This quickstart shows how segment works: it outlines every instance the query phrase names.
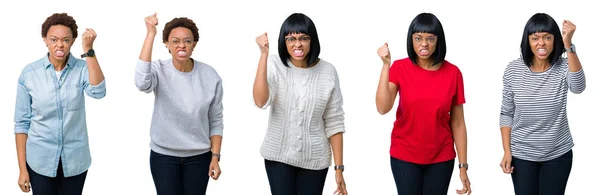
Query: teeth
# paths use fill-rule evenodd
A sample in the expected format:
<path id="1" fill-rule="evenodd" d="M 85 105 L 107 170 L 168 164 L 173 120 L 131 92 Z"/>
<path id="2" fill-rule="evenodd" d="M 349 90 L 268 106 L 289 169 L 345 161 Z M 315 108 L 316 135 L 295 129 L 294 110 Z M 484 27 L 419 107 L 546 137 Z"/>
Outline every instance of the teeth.
<path id="1" fill-rule="evenodd" d="M 187 53 L 184 51 L 178 51 L 178 54 L 180 55 L 184 55 Z"/>
<path id="2" fill-rule="evenodd" d="M 420 50 L 420 52 L 428 52 L 428 50 Z"/>
<path id="3" fill-rule="evenodd" d="M 64 51 L 57 51 L 56 53 L 60 55 L 64 54 Z"/>
<path id="4" fill-rule="evenodd" d="M 294 53 L 299 53 L 297 54 L 304 52 L 301 50 L 294 50 Z"/>
<path id="5" fill-rule="evenodd" d="M 546 49 L 538 49 L 538 51 L 546 51 Z"/>

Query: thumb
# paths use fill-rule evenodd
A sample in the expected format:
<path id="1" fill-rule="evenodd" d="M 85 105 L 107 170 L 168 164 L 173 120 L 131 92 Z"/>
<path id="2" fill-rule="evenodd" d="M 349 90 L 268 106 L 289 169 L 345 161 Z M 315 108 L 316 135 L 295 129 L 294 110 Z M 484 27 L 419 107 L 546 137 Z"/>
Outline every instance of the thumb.
<path id="1" fill-rule="evenodd" d="M 157 12 L 154 12 L 152 16 L 156 17 L 157 16 Z"/>

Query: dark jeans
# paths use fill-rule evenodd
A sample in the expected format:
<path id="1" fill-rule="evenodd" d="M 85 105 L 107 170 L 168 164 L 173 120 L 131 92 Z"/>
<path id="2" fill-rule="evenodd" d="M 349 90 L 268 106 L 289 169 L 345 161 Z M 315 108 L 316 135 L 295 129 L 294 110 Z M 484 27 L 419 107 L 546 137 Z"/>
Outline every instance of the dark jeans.
<path id="1" fill-rule="evenodd" d="M 391 157 L 391 168 L 396 185 L 398 194 L 401 195 L 443 195 L 448 194 L 448 190 L 455 162 L 454 159 L 447 161 L 438 163 L 422 165 L 423 164 L 416 164 L 404 161 Z"/>
<path id="2" fill-rule="evenodd" d="M 208 172 L 212 156 L 211 152 L 189 157 L 177 157 L 160 154 L 151 150 L 150 157 L 150 167 L 156 190 L 158 195 L 202 195 L 206 194 L 207 187 L 209 180 Z"/>
<path id="3" fill-rule="evenodd" d="M 265 166 L 269 182 L 272 195 L 319 195 L 323 194 L 323 190 L 328 170 L 328 168 L 321 170 L 310 170 L 292 166 L 280 162 L 265 160 Z"/>
<path id="4" fill-rule="evenodd" d="M 560 157 L 552 160 L 541 162 L 536 162 L 523 160 L 513 157 L 511 165 L 515 167 L 512 174 L 511 174 L 516 195 L 564 195 L 568 179 L 571 171 L 573 154 L 569 151 Z"/>
<path id="5" fill-rule="evenodd" d="M 27 165 L 27 168 L 31 185 L 31 190 L 33 195 L 81 195 L 83 190 L 84 185 L 87 173 L 87 171 L 75 176 L 69 177 L 64 177 L 61 159 L 59 162 L 56 178 L 49 177 L 38 174 L 35 172 Z"/>

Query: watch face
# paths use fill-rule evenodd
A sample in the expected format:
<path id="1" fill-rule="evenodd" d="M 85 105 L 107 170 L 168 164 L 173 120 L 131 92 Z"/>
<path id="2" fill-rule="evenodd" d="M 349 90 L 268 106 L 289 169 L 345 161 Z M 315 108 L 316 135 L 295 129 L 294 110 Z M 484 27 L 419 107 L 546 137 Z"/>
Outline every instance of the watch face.
<path id="1" fill-rule="evenodd" d="M 89 56 L 94 56 L 95 54 L 94 50 L 92 49 L 90 49 L 87 54 Z"/>

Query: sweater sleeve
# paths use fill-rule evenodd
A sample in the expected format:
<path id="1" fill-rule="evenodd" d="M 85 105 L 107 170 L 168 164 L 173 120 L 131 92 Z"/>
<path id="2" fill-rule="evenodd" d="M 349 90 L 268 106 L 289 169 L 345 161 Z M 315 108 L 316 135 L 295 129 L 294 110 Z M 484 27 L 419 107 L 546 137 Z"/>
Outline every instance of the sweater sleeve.
<path id="1" fill-rule="evenodd" d="M 223 93 L 222 82 L 220 78 L 219 79 L 215 92 L 215 94 L 209 108 L 209 136 L 219 135 L 222 136 L 223 134 L 223 113 L 222 115 L 223 109 L 222 101 L 223 97 Z"/>
<path id="2" fill-rule="evenodd" d="M 344 133 L 345 131 L 344 119 L 345 119 L 344 115 L 344 111 L 342 107 L 343 105 L 343 99 L 340 86 L 339 78 L 334 68 L 333 72 L 335 79 L 334 84 L 334 88 L 331 93 L 330 98 L 326 106 L 323 117 L 325 126 L 325 133 L 328 138 L 338 133 Z"/>
<path id="3" fill-rule="evenodd" d="M 574 72 L 568 71 L 567 76 L 567 81 L 570 91 L 576 94 L 580 94 L 581 93 L 585 90 L 586 86 L 586 79 L 583 68 L 580 71 Z"/>
<path id="4" fill-rule="evenodd" d="M 513 72 L 512 72 L 510 68 L 512 66 L 509 64 L 504 73 L 503 79 L 502 102 L 500 114 L 500 127 L 505 127 L 503 126 L 512 127 L 515 107 L 514 104 L 514 95 L 511 88 L 511 80 Z"/>
<path id="5" fill-rule="evenodd" d="M 151 62 L 147 62 L 140 60 L 138 60 L 135 71 L 135 84 L 138 89 L 139 90 L 143 92 L 148 93 L 152 92 L 153 90 L 157 85 L 157 79 L 156 74 L 152 68 L 152 64 Z"/>

